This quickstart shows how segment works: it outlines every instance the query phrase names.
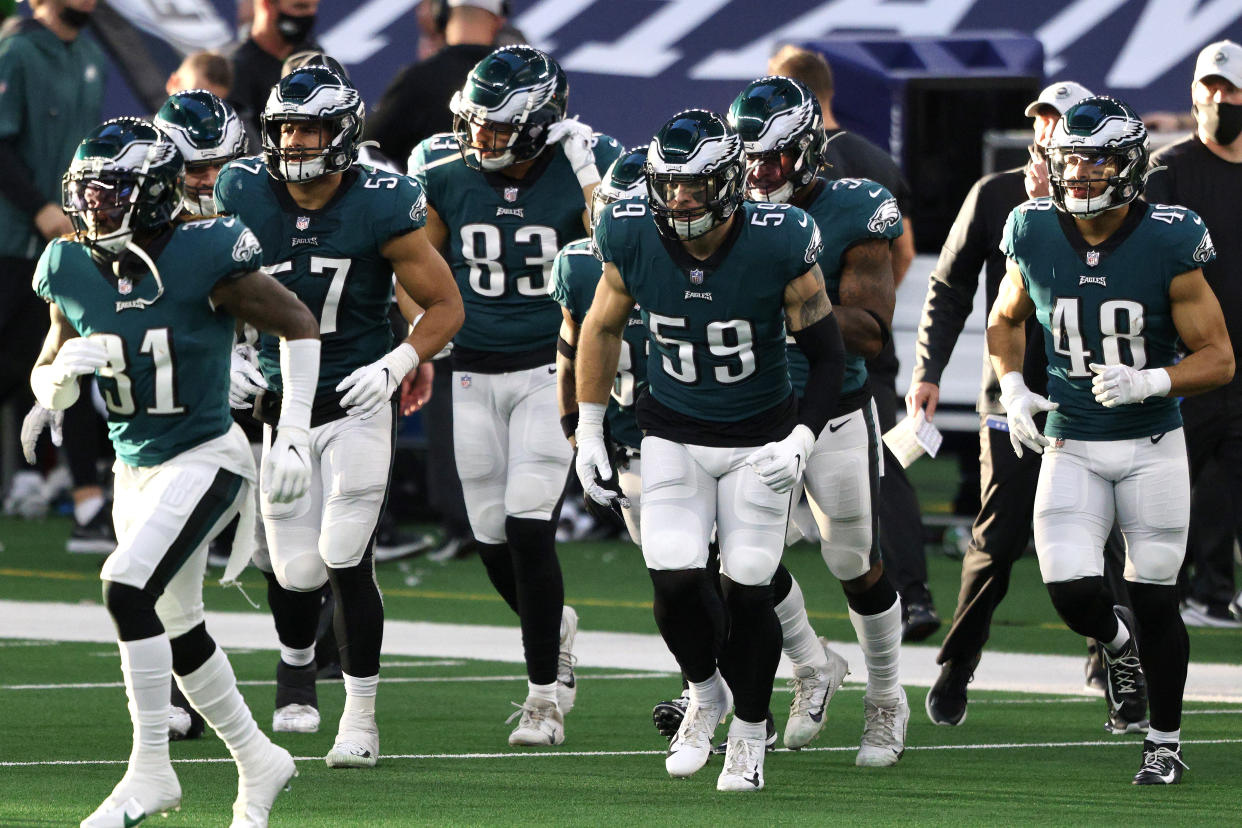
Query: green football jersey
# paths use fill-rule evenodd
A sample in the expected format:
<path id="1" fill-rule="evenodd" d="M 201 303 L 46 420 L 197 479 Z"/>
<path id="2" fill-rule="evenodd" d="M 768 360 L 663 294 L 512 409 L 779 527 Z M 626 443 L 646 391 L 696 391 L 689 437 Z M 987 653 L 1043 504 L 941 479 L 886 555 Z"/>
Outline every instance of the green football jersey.
<path id="1" fill-rule="evenodd" d="M 871 239 L 895 239 L 903 233 L 902 217 L 895 198 L 885 187 L 869 179 L 844 178 L 831 181 L 818 181 L 806 210 L 814 219 L 820 229 L 823 246 L 818 262 L 824 275 L 826 292 L 834 305 L 838 303 L 841 274 L 845 253 L 855 243 Z M 841 391 L 842 398 L 863 388 L 867 378 L 865 359 L 860 355 L 847 353 Z M 787 340 L 791 379 L 798 396 L 803 395 L 810 364 L 791 336 Z"/>
<path id="2" fill-rule="evenodd" d="M 646 384 L 646 360 L 647 338 L 640 310 L 637 305 L 631 313 L 624 333 L 617 371 L 606 416 L 613 441 L 637 450 L 640 446 L 643 435 L 638 427 L 634 403 Z M 552 297 L 566 310 L 580 327 L 594 298 L 597 285 L 602 275 L 602 264 L 595 256 L 589 240 L 583 239 L 566 245 L 554 258 L 551 291 Z"/>
<path id="3" fill-rule="evenodd" d="M 648 389 L 656 401 L 680 414 L 700 420 L 726 423 L 744 421 L 788 398 L 792 392 L 786 355 L 783 296 L 788 283 L 808 271 L 817 259 L 821 242 L 817 225 L 806 212 L 790 205 L 744 203 L 735 211 L 734 226 L 717 252 L 706 261 L 693 260 L 680 244 L 664 242 L 645 203 L 635 200 L 613 204 L 597 217 L 594 240 L 600 259 L 616 264 L 627 290 L 640 308 L 650 343 L 647 366 Z"/>
<path id="4" fill-rule="evenodd" d="M 523 180 L 470 169 L 463 162 L 456 137 L 447 132 L 424 140 L 411 156 L 410 171 L 423 185 L 429 202 L 447 227 L 447 249 L 444 254 L 455 276 L 465 307 L 465 322 L 453 340 L 456 346 L 486 352 L 522 352 L 554 347 L 561 313 L 548 293 L 554 256 L 568 242 L 588 235 L 581 219 L 586 206 L 581 188 L 561 147 L 553 146 L 540 155 Z M 594 150 L 597 168 L 604 172 L 620 154 L 621 146 L 611 137 L 598 135 Z"/>
<path id="5" fill-rule="evenodd" d="M 380 359 L 391 350 L 393 343 L 388 314 L 393 298 L 393 269 L 380 250 L 390 239 L 425 226 L 427 204 L 419 184 L 409 177 L 358 164 L 343 174 L 339 190 L 321 210 L 306 210 L 296 206 L 285 184 L 271 177 L 261 157 L 238 159 L 222 168 L 214 192 L 220 211 L 240 217 L 253 230 L 263 246 L 263 269 L 296 294 L 317 318 L 322 346 L 316 399 L 334 396 L 336 384 L 356 369 Z M 259 365 L 271 389 L 281 389 L 278 338 L 264 334 L 260 339 Z"/>
<path id="6" fill-rule="evenodd" d="M 1049 414 L 1045 431 L 1049 436 L 1081 440 L 1122 440 L 1165 433 L 1182 425 L 1178 400 L 1166 397 L 1150 398 L 1142 403 L 1106 408 L 1093 399 L 1091 363 L 1124 364 L 1139 369 L 1171 366 L 1176 361 L 1178 336 L 1172 318 L 1168 287 L 1175 276 L 1201 267 L 1215 257 L 1209 233 L 1197 214 L 1184 207 L 1133 202 L 1123 224 L 1103 245 L 1091 246 L 1084 241 L 1070 217 L 1060 214 L 1049 197 L 1027 201 L 1009 213 L 1000 249 L 1020 267 L 1025 288 L 1035 304 L 1037 320 L 1044 328 L 1049 377 L 1049 397 L 1061 407 Z"/>
<path id="7" fill-rule="evenodd" d="M 117 278 L 110 267 L 96 264 L 85 246 L 64 237 L 48 244 L 34 274 L 34 288 L 41 297 L 57 304 L 80 335 L 99 341 L 109 352 L 109 366 L 97 372 L 99 388 L 106 405 L 109 433 L 119 459 L 130 466 L 154 466 L 227 432 L 232 423 L 228 399 L 230 360 L 235 324 L 233 316 L 213 308 L 209 295 L 217 283 L 259 270 L 262 250 L 254 235 L 236 218 L 221 218 L 184 222 L 159 241 L 163 249 L 151 248 L 159 278 L 144 270 L 141 276 Z"/>

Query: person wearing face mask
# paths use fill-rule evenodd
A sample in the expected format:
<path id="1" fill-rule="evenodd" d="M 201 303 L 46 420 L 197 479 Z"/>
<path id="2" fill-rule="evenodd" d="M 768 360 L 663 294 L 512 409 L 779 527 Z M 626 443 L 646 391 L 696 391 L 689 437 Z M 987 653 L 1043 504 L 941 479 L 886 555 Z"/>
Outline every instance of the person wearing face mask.
<path id="1" fill-rule="evenodd" d="M 310 49 L 321 49 L 313 37 L 319 0 L 255 0 L 249 37 L 237 47 L 232 56 L 235 82 L 228 101 L 238 112 L 246 126 L 251 145 L 258 146 L 260 131 L 259 118 L 272 87 L 282 78 L 282 62 L 295 52 Z"/>
<path id="2" fill-rule="evenodd" d="M 1190 136 L 1155 153 L 1146 196 L 1152 203 L 1181 204 L 1195 211 L 1208 227 L 1216 228 L 1217 258 L 1202 269 L 1220 303 L 1236 354 L 1242 338 L 1242 236 L 1227 229 L 1237 225 L 1237 201 L 1242 192 L 1242 45 L 1225 39 L 1208 45 L 1198 54 L 1191 89 L 1196 129 Z M 1227 609 L 1234 594 L 1233 550 L 1237 515 L 1242 506 L 1242 381 L 1236 378 L 1222 388 L 1182 401 L 1192 485 L 1192 506 L 1186 560 L 1181 582 L 1182 616 L 1192 626 L 1237 627 L 1242 625 Z"/>

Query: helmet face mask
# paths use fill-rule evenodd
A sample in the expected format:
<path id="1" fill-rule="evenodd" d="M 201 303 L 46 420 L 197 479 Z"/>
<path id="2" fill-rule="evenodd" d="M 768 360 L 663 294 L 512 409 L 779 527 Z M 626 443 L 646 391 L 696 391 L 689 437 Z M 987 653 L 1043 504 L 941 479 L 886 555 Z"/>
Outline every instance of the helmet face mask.
<path id="1" fill-rule="evenodd" d="M 590 207 L 592 224 L 606 206 L 615 202 L 635 198 L 646 199 L 648 194 L 646 178 L 647 145 L 640 145 L 625 152 L 613 162 L 594 191 Z"/>
<path id="2" fill-rule="evenodd" d="M 201 216 L 214 215 L 217 211 L 214 199 L 214 184 L 220 168 L 229 161 L 246 154 L 247 140 L 244 128 L 232 107 L 207 90 L 182 91 L 170 96 L 154 119 L 154 124 L 174 142 L 185 160 L 186 172 L 182 209 L 192 215 Z"/>
<path id="3" fill-rule="evenodd" d="M 1046 150 L 1052 199 L 1060 211 L 1082 218 L 1093 218 L 1106 211 L 1124 206 L 1142 194 L 1149 158 L 1147 131 L 1140 118 L 1128 105 L 1108 97 L 1087 98 L 1068 110 L 1055 127 Z"/>
<path id="4" fill-rule="evenodd" d="M 827 142 L 821 109 L 815 96 L 800 81 L 780 76 L 769 76 L 752 81 L 735 99 L 728 113 L 729 124 L 742 139 L 746 159 L 747 173 L 745 185 L 747 197 L 752 200 L 782 203 L 789 201 L 795 192 L 813 181 L 825 162 L 824 153 Z"/>
<path id="5" fill-rule="evenodd" d="M 649 202 L 658 230 L 667 238 L 687 241 L 705 235 L 726 222 L 742 201 L 743 170 L 740 139 L 720 116 L 705 110 L 687 110 L 672 118 L 656 135 L 649 149 L 646 171 Z"/>
<path id="6" fill-rule="evenodd" d="M 279 180 L 295 183 L 303 183 L 328 175 L 345 172 L 356 162 L 364 118 L 364 106 L 358 92 L 346 80 L 326 66 L 309 64 L 285 76 L 271 91 L 261 119 L 264 157 L 270 174 Z"/>
<path id="7" fill-rule="evenodd" d="M 148 123 L 136 118 L 116 118 L 93 130 L 80 144 L 68 170 L 62 178 L 62 207 L 72 222 L 77 240 L 87 245 L 95 256 L 114 261 L 130 245 L 136 233 L 154 233 L 169 226 L 182 198 L 183 160 L 174 143 Z"/>
<path id="8" fill-rule="evenodd" d="M 558 64 L 545 54 L 529 46 L 514 46 L 497 49 L 474 67 L 461 90 L 455 92 L 449 104 L 455 120 L 453 128 L 464 162 L 474 170 L 495 171 L 536 158 L 545 149 L 548 129 L 566 116 L 568 93 L 567 79 Z"/>

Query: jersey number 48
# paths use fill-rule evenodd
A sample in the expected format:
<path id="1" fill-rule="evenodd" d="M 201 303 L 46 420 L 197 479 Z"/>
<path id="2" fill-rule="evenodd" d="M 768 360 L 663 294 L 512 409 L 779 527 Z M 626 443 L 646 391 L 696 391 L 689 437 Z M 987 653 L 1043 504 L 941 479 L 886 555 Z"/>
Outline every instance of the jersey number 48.
<path id="1" fill-rule="evenodd" d="M 1051 322 L 1054 351 L 1068 360 L 1070 365 L 1069 378 L 1088 378 L 1092 376 L 1088 363 L 1101 361 L 1107 365 L 1125 364 L 1140 370 L 1146 365 L 1147 358 L 1143 333 L 1145 325 L 1143 305 L 1137 301 L 1121 299 L 1104 301 L 1099 307 L 1099 329 L 1101 336 L 1102 360 L 1088 348 L 1082 332 L 1082 297 L 1055 297 Z"/>

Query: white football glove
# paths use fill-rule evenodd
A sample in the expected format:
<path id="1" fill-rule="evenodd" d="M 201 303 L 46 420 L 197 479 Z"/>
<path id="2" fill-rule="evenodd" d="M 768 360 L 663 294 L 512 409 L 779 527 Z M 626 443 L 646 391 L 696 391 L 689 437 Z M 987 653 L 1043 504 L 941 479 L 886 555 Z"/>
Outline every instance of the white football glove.
<path id="1" fill-rule="evenodd" d="M 110 363 L 106 348 L 98 341 L 82 337 L 76 337 L 64 342 L 51 364 L 37 367 L 31 372 L 31 387 L 39 404 L 49 409 L 60 410 L 67 408 L 76 401 L 79 393 L 77 379 L 81 376 L 90 374 L 104 368 Z"/>
<path id="2" fill-rule="evenodd" d="M 577 446 L 575 469 L 586 496 L 602 506 L 612 508 L 619 506 L 629 509 L 630 505 L 628 498 L 621 494 L 615 480 L 610 458 L 603 434 L 603 418 L 607 404 L 589 403 L 579 403 L 579 420 L 575 435 Z"/>
<path id="3" fill-rule="evenodd" d="M 252 407 L 254 397 L 259 393 L 268 389 L 267 384 L 254 362 L 254 348 L 245 344 L 238 344 L 233 348 L 231 360 L 229 398 L 231 409 L 247 409 Z"/>
<path id="4" fill-rule="evenodd" d="M 28 463 L 32 465 L 36 464 L 37 460 L 35 451 L 38 439 L 45 427 L 50 427 L 50 434 L 52 442 L 55 446 L 61 446 L 63 441 L 63 428 L 64 410 L 50 410 L 36 403 L 26 415 L 21 426 L 20 439 L 24 455 Z"/>
<path id="5" fill-rule="evenodd" d="M 311 481 L 311 461 L 309 431 L 294 427 L 281 427 L 276 430 L 276 436 L 265 458 L 262 476 L 264 483 L 264 492 L 270 501 L 276 503 L 286 503 L 294 501 L 306 493 Z"/>
<path id="6" fill-rule="evenodd" d="M 809 427 L 803 424 L 797 424 L 787 437 L 780 441 L 770 442 L 752 452 L 746 459 L 764 484 L 774 491 L 780 493 L 790 492 L 798 482 L 815 442 L 815 436 Z"/>
<path id="7" fill-rule="evenodd" d="M 416 350 L 407 343 L 403 343 L 394 350 L 375 362 L 355 370 L 335 387 L 338 392 L 349 390 L 340 401 L 341 406 L 348 409 L 351 416 L 355 415 L 367 419 L 375 415 L 387 405 L 407 374 L 418 365 L 419 359 Z"/>
<path id="8" fill-rule="evenodd" d="M 1092 391 L 1097 402 L 1108 408 L 1112 408 L 1122 405 L 1140 403 L 1151 396 L 1166 396 L 1171 388 L 1171 379 L 1167 371 L 1162 368 L 1138 370 L 1126 365 L 1103 365 L 1090 363 L 1089 368 L 1096 374 L 1092 382 Z"/>
<path id="9" fill-rule="evenodd" d="M 1033 418 L 1039 412 L 1046 412 L 1056 410 L 1059 404 L 1031 391 L 1026 385 L 1020 372 L 1014 371 L 1008 373 L 1000 379 L 1001 394 L 1000 401 L 1007 414 L 1010 440 L 1017 457 L 1022 457 L 1024 445 L 1038 454 L 1042 454 L 1044 448 L 1050 444 L 1050 440 L 1040 432 Z"/>
<path id="10" fill-rule="evenodd" d="M 560 144 L 579 182 L 580 186 L 584 188 L 600 182 L 600 175 L 596 167 L 593 149 L 594 133 L 591 127 L 577 120 L 577 116 L 571 119 L 564 119 L 549 126 L 546 145 Z"/>

